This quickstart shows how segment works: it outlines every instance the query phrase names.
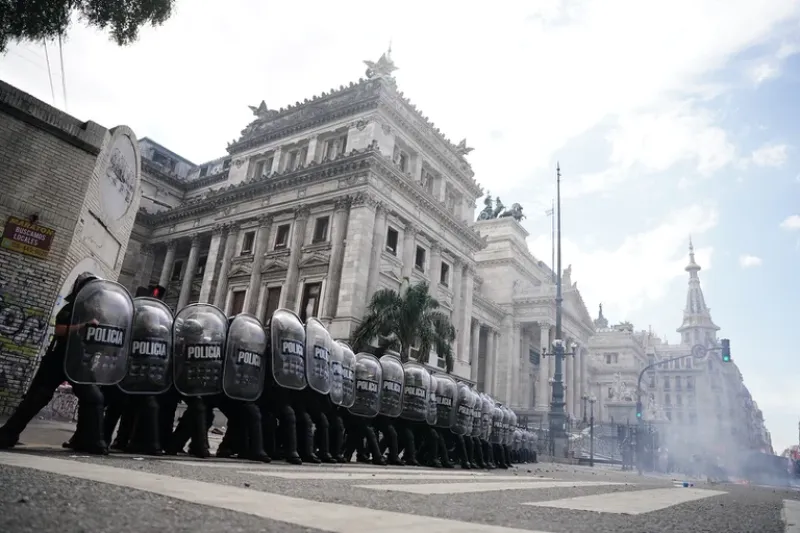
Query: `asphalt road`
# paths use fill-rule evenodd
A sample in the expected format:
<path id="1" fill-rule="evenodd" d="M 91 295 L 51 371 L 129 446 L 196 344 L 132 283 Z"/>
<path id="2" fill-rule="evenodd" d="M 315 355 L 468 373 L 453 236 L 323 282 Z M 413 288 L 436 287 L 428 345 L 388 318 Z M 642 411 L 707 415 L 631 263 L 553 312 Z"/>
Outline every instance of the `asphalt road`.
<path id="1" fill-rule="evenodd" d="M 521 466 L 509 471 L 482 472 L 360 465 L 292 466 L 281 463 L 267 465 L 218 459 L 201 461 L 184 458 L 150 458 L 116 455 L 101 459 L 81 456 L 53 447 L 29 445 L 12 452 L 0 452 L 0 532 L 153 532 L 277 532 L 326 531 L 342 533 L 395 532 L 508 533 L 519 531 L 578 533 L 705 532 L 745 533 L 800 532 L 800 492 L 747 486 L 698 484 L 691 488 L 674 487 L 670 479 L 651 478 L 605 469 L 546 464 Z"/>

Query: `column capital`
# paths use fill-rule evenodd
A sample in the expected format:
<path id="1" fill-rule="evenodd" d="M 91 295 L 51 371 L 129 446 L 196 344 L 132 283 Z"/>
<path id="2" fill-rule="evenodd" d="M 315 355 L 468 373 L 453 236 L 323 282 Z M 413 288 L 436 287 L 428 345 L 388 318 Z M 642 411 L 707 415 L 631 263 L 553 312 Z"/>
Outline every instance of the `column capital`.
<path id="1" fill-rule="evenodd" d="M 350 208 L 351 202 L 351 198 L 347 196 L 336 198 L 334 205 L 334 211 L 337 212 L 345 211 Z"/>
<path id="2" fill-rule="evenodd" d="M 294 212 L 294 218 L 298 220 L 302 220 L 310 218 L 310 209 L 306 206 L 301 206 L 296 208 Z"/>
<path id="3" fill-rule="evenodd" d="M 547 329 L 547 330 L 551 329 L 554 325 L 548 321 L 538 320 L 537 322 L 539 325 L 540 329 Z"/>
<path id="4" fill-rule="evenodd" d="M 407 223 L 404 228 L 405 235 L 408 236 L 412 237 L 416 236 L 419 232 L 420 231 L 418 227 L 412 223 Z"/>
<path id="5" fill-rule="evenodd" d="M 377 209 L 379 204 L 376 198 L 370 194 L 365 192 L 358 192 L 350 196 L 350 203 L 351 207 L 369 207 L 373 209 Z"/>
<path id="6" fill-rule="evenodd" d="M 200 233 L 197 233 L 193 234 L 189 237 L 190 241 L 192 247 L 196 247 L 200 245 L 199 244 L 201 237 Z"/>
<path id="7" fill-rule="evenodd" d="M 474 264 L 470 262 L 465 264 L 465 270 L 467 274 L 471 277 L 473 277 L 477 274 L 477 270 Z"/>
<path id="8" fill-rule="evenodd" d="M 174 239 L 167 241 L 164 243 L 167 250 L 172 250 L 174 251 L 177 247 L 177 239 Z"/>
<path id="9" fill-rule="evenodd" d="M 154 247 L 152 244 L 146 243 L 141 245 L 140 249 L 140 253 L 146 255 L 153 255 L 154 251 Z"/>
<path id="10" fill-rule="evenodd" d="M 518 331 L 520 331 L 522 328 L 522 322 L 517 320 L 514 320 L 512 324 L 512 326 L 513 330 Z"/>
<path id="11" fill-rule="evenodd" d="M 262 215 L 257 218 L 258 223 L 260 227 L 266 227 L 271 225 L 274 219 L 274 217 L 270 214 L 266 215 Z"/>
<path id="12" fill-rule="evenodd" d="M 228 229 L 226 224 L 218 224 L 213 227 L 212 232 L 213 235 L 221 235 L 225 233 L 227 233 Z"/>
<path id="13" fill-rule="evenodd" d="M 442 247 L 440 243 L 436 240 L 432 240 L 430 244 L 430 249 L 431 253 L 439 253 L 442 251 Z"/>
<path id="14" fill-rule="evenodd" d="M 457 269 L 463 265 L 463 263 L 462 259 L 457 256 L 453 256 L 452 262 L 454 269 Z"/>

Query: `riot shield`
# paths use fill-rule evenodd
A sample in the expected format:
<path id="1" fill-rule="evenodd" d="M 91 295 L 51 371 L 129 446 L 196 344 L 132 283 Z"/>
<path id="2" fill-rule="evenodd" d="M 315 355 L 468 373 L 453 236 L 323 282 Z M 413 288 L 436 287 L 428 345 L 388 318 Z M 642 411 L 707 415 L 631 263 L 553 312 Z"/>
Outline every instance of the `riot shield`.
<path id="1" fill-rule="evenodd" d="M 504 406 L 501 409 L 503 413 L 502 428 L 503 435 L 502 436 L 502 444 L 507 445 L 511 444 L 513 437 L 511 422 L 511 411 L 508 407 Z"/>
<path id="2" fill-rule="evenodd" d="M 481 438 L 485 440 L 489 441 L 492 433 L 492 421 L 494 409 L 494 402 L 490 396 L 486 394 L 481 394 Z"/>
<path id="3" fill-rule="evenodd" d="M 267 334 L 261 322 L 255 316 L 247 314 L 238 314 L 232 320 L 228 328 L 222 384 L 224 393 L 231 399 L 249 402 L 253 402 L 259 399 L 264 389 L 266 370 L 266 363 L 264 359 L 267 349 Z"/>
<path id="4" fill-rule="evenodd" d="M 472 413 L 474 406 L 474 398 L 468 386 L 463 382 L 458 384 L 456 399 L 454 409 L 455 415 L 453 424 L 451 430 L 458 435 L 465 435 L 471 432 L 472 426 Z"/>
<path id="5" fill-rule="evenodd" d="M 176 315 L 173 327 L 173 376 L 175 387 L 181 394 L 188 396 L 204 396 L 222 393 L 222 378 L 224 362 L 223 354 L 227 336 L 227 316 L 218 308 L 210 304 L 198 303 L 186 306 Z"/>
<path id="6" fill-rule="evenodd" d="M 339 405 L 346 408 L 352 407 L 355 401 L 356 390 L 355 381 L 356 357 L 351 348 L 345 343 L 340 341 L 336 343 L 342 347 L 342 401 Z"/>
<path id="7" fill-rule="evenodd" d="M 380 358 L 380 362 L 382 369 L 382 383 L 381 400 L 379 414 L 392 418 L 398 417 L 401 413 L 403 409 L 403 399 L 405 378 L 403 365 L 400 360 L 399 355 L 393 352 L 389 352 Z"/>
<path id="8" fill-rule="evenodd" d="M 514 428 L 512 450 L 517 451 L 521 450 L 522 440 L 522 431 L 518 428 Z"/>
<path id="9" fill-rule="evenodd" d="M 471 390 L 474 397 L 472 419 L 472 426 L 470 434 L 473 437 L 480 437 L 482 428 L 482 397 L 476 390 Z"/>
<path id="10" fill-rule="evenodd" d="M 438 385 L 438 381 L 436 377 L 432 375 L 426 370 L 426 371 L 430 377 L 430 385 L 427 405 L 428 407 L 425 418 L 428 425 L 435 426 L 437 421 L 438 413 L 438 405 L 436 393 Z"/>
<path id="11" fill-rule="evenodd" d="M 403 391 L 403 407 L 401 417 L 404 419 L 414 421 L 425 421 L 428 409 L 428 400 L 431 383 L 431 376 L 421 364 L 414 362 L 405 362 L 404 369 L 405 381 Z"/>
<path id="12" fill-rule="evenodd" d="M 308 386 L 315 391 L 324 395 L 329 394 L 331 387 L 330 353 L 332 345 L 332 340 L 328 331 L 318 319 L 311 317 L 307 321 L 305 327 L 306 334 L 305 357 L 305 367 Z"/>
<path id="13" fill-rule="evenodd" d="M 452 427 L 455 418 L 454 403 L 455 405 L 458 388 L 454 379 L 447 375 L 437 375 L 437 388 L 436 392 L 437 406 L 437 418 L 436 427 L 443 428 L 448 428 Z"/>
<path id="14" fill-rule="evenodd" d="M 496 405 L 493 409 L 492 416 L 492 423 L 491 442 L 494 444 L 503 444 L 503 423 L 504 413 L 500 406 Z"/>
<path id="15" fill-rule="evenodd" d="M 382 366 L 378 360 L 374 355 L 366 353 L 360 353 L 356 355 L 355 379 L 355 402 L 348 410 L 354 415 L 369 418 L 374 418 L 380 412 L 380 405 L 382 374 Z"/>
<path id="16" fill-rule="evenodd" d="M 124 392 L 130 394 L 158 395 L 168 390 L 172 383 L 172 338 L 173 316 L 169 307 L 161 301 L 151 297 L 139 297 L 134 299 L 134 315 L 127 372 L 124 378 L 117 386 Z"/>
<path id="17" fill-rule="evenodd" d="M 67 352 L 64 361 L 64 369 L 67 379 L 75 383 L 83 384 L 114 385 L 120 382 L 127 373 L 131 331 L 134 313 L 134 306 L 132 297 L 122 285 L 111 281 L 95 279 L 86 283 L 75 298 L 71 320 L 72 329 L 67 340 Z"/>
<path id="18" fill-rule="evenodd" d="M 329 394 L 331 401 L 334 405 L 341 405 L 343 400 L 343 375 L 342 371 L 343 353 L 343 346 L 337 342 L 332 342 L 331 346 L 330 357 L 331 386 Z"/>
<path id="19" fill-rule="evenodd" d="M 285 309 L 277 309 L 273 314 L 268 325 L 270 343 L 269 348 L 272 375 L 276 384 L 283 388 L 295 390 L 303 390 L 307 385 L 305 369 L 305 328 L 297 315 L 292 311 Z"/>

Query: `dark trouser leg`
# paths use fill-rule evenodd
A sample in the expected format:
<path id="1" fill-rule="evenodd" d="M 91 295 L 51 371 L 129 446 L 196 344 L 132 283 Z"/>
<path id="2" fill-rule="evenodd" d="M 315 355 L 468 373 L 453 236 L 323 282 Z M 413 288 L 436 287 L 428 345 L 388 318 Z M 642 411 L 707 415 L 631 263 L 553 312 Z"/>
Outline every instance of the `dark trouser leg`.
<path id="1" fill-rule="evenodd" d="M 389 454 L 388 459 L 388 463 L 393 465 L 402 466 L 406 464 L 399 458 L 398 434 L 393 419 L 384 419 L 382 427 L 388 446 Z"/>
<path id="2" fill-rule="evenodd" d="M 8 420 L 0 429 L 0 450 L 13 447 L 26 427 L 49 402 L 53 397 L 56 389 L 65 379 L 62 362 L 57 356 L 45 355 L 42 360 L 29 388 L 16 410 Z"/>
<path id="3" fill-rule="evenodd" d="M 431 467 L 440 468 L 444 466 L 440 458 L 440 448 L 445 447 L 445 455 L 446 453 L 446 448 L 443 443 L 440 443 L 440 436 L 438 430 L 429 426 L 425 440 L 425 445 L 427 449 L 427 453 L 429 458 L 428 463 Z"/>
<path id="4" fill-rule="evenodd" d="M 318 408 L 309 414 L 316 428 L 314 434 L 314 440 L 318 453 L 317 455 L 322 462 L 327 463 L 335 463 L 336 460 L 331 452 L 330 444 L 332 439 L 331 434 L 332 428 L 328 416 Z"/>
<path id="5" fill-rule="evenodd" d="M 126 437 L 126 433 L 130 431 L 130 443 L 128 448 L 135 453 L 140 453 L 150 455 L 163 455 L 163 451 L 160 437 L 159 404 L 156 396 L 150 395 L 140 395 L 131 398 L 131 408 L 128 413 L 123 415 L 118 432 L 118 440 Z"/>
<path id="6" fill-rule="evenodd" d="M 191 440 L 189 448 L 189 453 L 199 458 L 205 458 L 210 457 L 210 452 L 207 439 L 208 427 L 206 406 L 202 397 L 186 397 L 187 408 L 181 423 L 185 417 L 185 429 L 181 438 L 188 436 Z M 179 432 L 176 429 L 175 436 L 177 437 Z"/>
<path id="7" fill-rule="evenodd" d="M 344 463 L 343 450 L 344 429 L 342 420 L 335 409 L 325 414 L 329 424 L 330 454 L 336 462 Z"/>
<path id="8" fill-rule="evenodd" d="M 484 461 L 483 456 L 482 446 L 480 441 L 478 437 L 472 436 L 470 440 L 472 444 L 472 454 L 473 460 L 475 464 L 478 468 L 486 468 L 486 465 Z"/>
<path id="9" fill-rule="evenodd" d="M 277 420 L 274 414 L 266 403 L 262 400 L 258 406 L 261 418 L 261 430 L 265 451 L 270 457 L 278 459 L 283 457 L 278 452 L 276 445 Z"/>
<path id="10" fill-rule="evenodd" d="M 491 444 L 486 440 L 481 439 L 481 445 L 483 449 L 486 463 L 489 469 L 495 469 L 496 467 L 493 455 L 493 448 Z"/>
<path id="11" fill-rule="evenodd" d="M 245 457 L 250 460 L 262 462 L 271 462 L 271 457 L 265 452 L 263 439 L 261 414 L 255 403 L 251 402 L 245 402 L 240 406 L 241 426 L 244 431 L 244 437 Z"/>
<path id="12" fill-rule="evenodd" d="M 92 454 L 108 454 L 107 445 L 103 437 L 104 398 L 100 388 L 96 385 L 73 384 L 73 390 L 78 400 L 78 413 L 80 428 L 74 450 Z"/>
<path id="13" fill-rule="evenodd" d="M 288 403 L 284 403 L 278 406 L 278 413 L 280 420 L 280 431 L 283 443 L 284 457 L 287 462 L 294 464 L 303 464 L 297 449 L 297 421 L 294 409 Z"/>
<path id="14" fill-rule="evenodd" d="M 176 454 L 182 449 L 174 441 L 173 434 L 175 427 L 175 416 L 178 405 L 180 401 L 180 397 L 174 387 L 165 393 L 156 397 L 159 407 L 158 412 L 158 419 L 159 435 L 162 447 L 166 453 L 172 455 Z"/>
<path id="15" fill-rule="evenodd" d="M 361 426 L 363 435 L 367 442 L 367 448 L 370 452 L 372 456 L 372 463 L 378 465 L 385 466 L 386 462 L 379 449 L 377 437 L 373 428 L 366 420 L 363 420 Z"/>
<path id="16" fill-rule="evenodd" d="M 301 459 L 305 462 L 317 464 L 322 462 L 314 452 L 314 431 L 312 423 L 312 419 L 307 409 L 305 398 L 301 398 L 293 403 L 296 419 L 296 426 L 298 449 Z"/>
<path id="17" fill-rule="evenodd" d="M 508 465 L 505 462 L 504 452 L 501 444 L 494 443 L 496 444 L 492 444 L 493 455 L 495 463 L 498 468 L 507 469 Z"/>
<path id="18" fill-rule="evenodd" d="M 403 421 L 400 428 L 399 437 L 403 447 L 403 459 L 406 464 L 412 466 L 419 466 L 419 463 L 417 459 L 417 450 L 414 433 L 411 423 Z"/>
<path id="19" fill-rule="evenodd" d="M 444 434 L 445 430 L 437 429 L 436 432 L 438 440 L 439 456 L 441 460 L 442 465 L 446 468 L 453 468 L 453 465 L 450 460 L 448 450 L 448 444 Z"/>
<path id="20" fill-rule="evenodd" d="M 455 448 L 457 453 L 459 457 L 459 461 L 462 469 L 471 469 L 471 466 L 467 450 L 466 441 L 464 436 L 455 434 L 451 434 L 451 437 L 455 443 Z"/>
<path id="21" fill-rule="evenodd" d="M 104 386 L 100 388 L 103 394 L 105 407 L 103 425 L 103 437 L 106 443 L 112 443 L 113 437 L 118 424 L 124 413 L 128 412 L 130 408 L 127 395 L 115 386 Z M 127 446 L 127 442 L 123 442 L 117 449 L 122 450 Z"/>

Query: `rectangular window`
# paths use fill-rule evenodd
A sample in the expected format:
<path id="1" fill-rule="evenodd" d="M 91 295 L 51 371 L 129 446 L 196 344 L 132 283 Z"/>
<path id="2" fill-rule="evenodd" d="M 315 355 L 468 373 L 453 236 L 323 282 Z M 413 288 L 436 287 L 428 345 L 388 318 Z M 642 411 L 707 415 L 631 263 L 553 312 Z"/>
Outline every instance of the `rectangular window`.
<path id="1" fill-rule="evenodd" d="M 232 316 L 241 313 L 243 310 L 244 303 L 246 294 L 246 290 L 234 290 L 232 294 L 229 314 L 227 315 Z"/>
<path id="2" fill-rule="evenodd" d="M 261 160 L 263 161 L 260 161 L 256 162 L 254 169 L 253 176 L 251 176 L 255 179 L 261 178 L 264 174 L 265 166 L 265 161 Z"/>
<path id="3" fill-rule="evenodd" d="M 174 262 L 170 279 L 172 281 L 180 281 L 183 267 L 183 260 L 179 260 Z"/>
<path id="4" fill-rule="evenodd" d="M 446 287 L 449 287 L 450 271 L 450 265 L 442 261 L 440 273 L 440 281 L 439 279 L 440 284 Z"/>
<path id="5" fill-rule="evenodd" d="M 301 320 L 305 322 L 310 317 L 314 317 L 318 316 L 321 290 L 321 283 L 309 283 L 304 286 L 303 293 L 303 297 L 301 301 L 301 306 L 299 316 Z"/>
<path id="6" fill-rule="evenodd" d="M 426 250 L 419 246 L 417 246 L 415 256 L 415 268 L 419 271 L 425 273 L 426 255 Z"/>
<path id="7" fill-rule="evenodd" d="M 670 378 L 667 376 L 665 376 L 664 379 L 664 390 L 670 390 L 671 386 Z"/>
<path id="8" fill-rule="evenodd" d="M 399 235 L 397 230 L 391 227 L 387 229 L 386 244 L 386 251 L 396 256 L 397 254 Z"/>
<path id="9" fill-rule="evenodd" d="M 406 172 L 408 169 L 408 155 L 404 152 L 401 151 L 398 160 L 398 165 L 401 171 Z"/>
<path id="10" fill-rule="evenodd" d="M 249 231 L 244 234 L 242 243 L 242 247 L 240 255 L 244 256 L 247 255 L 252 255 L 253 251 L 256 231 Z"/>
<path id="11" fill-rule="evenodd" d="M 288 247 L 289 235 L 291 224 L 284 224 L 277 227 L 277 231 L 276 238 L 274 246 L 274 250 L 284 249 Z"/>
<path id="12" fill-rule="evenodd" d="M 199 177 L 201 178 L 206 176 L 208 172 L 208 166 L 202 166 L 200 170 Z"/>
<path id="13" fill-rule="evenodd" d="M 203 276 L 206 268 L 206 265 L 208 257 L 206 256 L 201 256 L 198 261 L 196 270 L 195 275 L 198 276 Z"/>
<path id="14" fill-rule="evenodd" d="M 276 287 L 269 287 L 267 290 L 267 295 L 266 310 L 264 319 L 264 323 L 269 320 L 270 320 L 275 311 L 278 309 L 282 290 L 280 286 Z"/>
<path id="15" fill-rule="evenodd" d="M 266 161 L 264 167 L 264 174 L 268 175 L 272 172 L 272 168 L 274 163 L 274 158 L 275 157 L 271 156 L 266 159 Z"/>
<path id="16" fill-rule="evenodd" d="M 328 240 L 328 234 L 329 224 L 330 220 L 328 216 L 323 216 L 317 218 L 315 222 L 314 233 L 312 239 L 312 244 L 324 242 Z"/>
<path id="17" fill-rule="evenodd" d="M 299 150 L 294 150 L 289 153 L 289 157 L 287 165 L 287 170 L 292 170 L 296 169 L 298 165 L 299 155 Z"/>

